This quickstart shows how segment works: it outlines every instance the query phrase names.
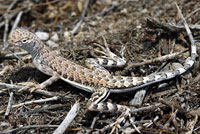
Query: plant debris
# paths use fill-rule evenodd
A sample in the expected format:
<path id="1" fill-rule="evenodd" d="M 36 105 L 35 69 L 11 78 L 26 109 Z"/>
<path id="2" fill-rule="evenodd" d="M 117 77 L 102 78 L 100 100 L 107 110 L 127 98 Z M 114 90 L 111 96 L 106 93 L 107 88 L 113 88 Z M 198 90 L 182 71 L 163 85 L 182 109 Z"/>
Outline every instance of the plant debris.
<path id="1" fill-rule="evenodd" d="M 106 126 L 113 123 L 120 114 L 114 113 L 103 113 L 88 111 L 86 105 L 91 94 L 74 87 L 67 83 L 60 80 L 43 90 L 37 90 L 30 94 L 31 89 L 20 92 L 18 91 L 25 86 L 19 83 L 32 83 L 39 84 L 50 77 L 42 73 L 33 66 L 30 55 L 18 48 L 10 48 L 4 52 L 10 31 L 18 27 L 23 27 L 28 29 L 33 32 L 45 33 L 45 39 L 43 42 L 50 46 L 53 50 L 62 55 L 66 58 L 84 66 L 85 60 L 88 58 L 101 56 L 99 52 L 104 43 L 103 36 L 111 50 L 118 55 L 120 55 L 121 50 L 128 62 L 124 68 L 107 68 L 112 74 L 139 77 L 155 73 L 153 72 L 165 71 L 178 66 L 190 55 L 189 51 L 191 43 L 173 0 L 162 1 L 128 0 L 50 0 L 43 1 L 33 0 L 21 1 L 17 0 L 9 0 L 5 1 L 1 1 L 0 10 L 0 35 L 1 41 L 0 50 L 0 134 L 5 134 L 14 133 L 18 134 L 25 133 L 33 133 L 48 134 L 57 132 L 75 134 L 92 133 L 96 130 L 100 130 Z M 200 90 L 199 60 L 197 56 L 197 61 L 194 67 L 186 73 L 173 79 L 152 85 L 131 93 L 111 94 L 107 101 L 131 107 L 133 124 L 128 122 L 121 124 L 121 128 L 112 133 L 144 133 L 144 134 L 159 133 L 166 134 L 177 133 L 196 134 L 200 133 Z M 200 1 L 196 0 L 189 1 L 185 0 L 179 0 L 177 3 L 192 32 L 195 41 L 197 41 L 197 48 L 199 53 L 200 25 L 200 8 L 199 10 Z M 78 110 L 78 114 L 74 114 L 69 126 L 62 125 L 66 130 L 56 130 L 60 126 L 62 122 L 66 123 L 69 110 Z M 70 108 L 78 101 L 80 106 L 76 109 Z M 111 128 L 101 133 L 111 133 Z M 167 56 L 174 53 L 173 57 Z"/>

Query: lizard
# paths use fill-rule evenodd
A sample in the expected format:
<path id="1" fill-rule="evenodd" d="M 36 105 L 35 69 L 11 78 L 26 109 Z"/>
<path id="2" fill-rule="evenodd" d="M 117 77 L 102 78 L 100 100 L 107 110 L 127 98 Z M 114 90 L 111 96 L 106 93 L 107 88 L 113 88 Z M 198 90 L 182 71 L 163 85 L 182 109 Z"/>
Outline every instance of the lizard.
<path id="1" fill-rule="evenodd" d="M 54 82 L 60 79 L 78 88 L 92 93 L 92 95 L 87 104 L 88 109 L 92 111 L 113 112 L 120 112 L 122 113 L 119 118 L 116 122 L 121 122 L 126 117 L 130 115 L 130 108 L 127 106 L 105 102 L 104 101 L 109 95 L 111 93 L 120 93 L 134 91 L 136 90 L 152 84 L 171 79 L 184 73 L 194 65 L 196 56 L 197 54 L 196 49 L 196 45 L 191 45 L 190 57 L 187 58 L 183 64 L 183 66 L 175 69 L 156 73 L 152 75 L 149 75 L 142 77 L 116 76 L 109 73 L 104 67 L 112 65 L 121 66 L 125 64 L 126 62 L 123 58 L 119 59 L 116 55 L 109 50 L 108 46 L 106 46 L 106 50 L 110 59 L 106 58 L 102 58 L 94 59 L 90 58 L 86 60 L 87 67 L 84 67 L 71 61 L 66 59 L 60 55 L 54 52 L 47 46 L 33 33 L 25 29 L 21 28 L 17 28 L 11 32 L 8 41 L 9 46 L 16 46 L 21 48 L 27 51 L 32 57 L 33 63 L 37 69 L 51 77 L 39 85 L 37 87 L 42 89 L 50 85 Z"/>

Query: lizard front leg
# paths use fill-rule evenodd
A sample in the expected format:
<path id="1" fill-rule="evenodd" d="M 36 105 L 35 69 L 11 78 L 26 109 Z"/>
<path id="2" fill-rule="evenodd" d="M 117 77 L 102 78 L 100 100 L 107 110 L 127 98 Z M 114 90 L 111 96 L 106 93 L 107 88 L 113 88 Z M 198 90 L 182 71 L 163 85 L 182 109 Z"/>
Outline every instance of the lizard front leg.
<path id="1" fill-rule="evenodd" d="M 40 84 L 37 85 L 37 84 L 32 83 L 27 85 L 19 90 L 19 92 L 20 92 L 29 88 L 31 88 L 31 91 L 29 92 L 33 92 L 38 89 L 43 89 L 47 87 L 58 80 L 59 78 L 60 80 L 60 76 L 56 73 L 52 73 L 54 74 L 48 79 Z"/>

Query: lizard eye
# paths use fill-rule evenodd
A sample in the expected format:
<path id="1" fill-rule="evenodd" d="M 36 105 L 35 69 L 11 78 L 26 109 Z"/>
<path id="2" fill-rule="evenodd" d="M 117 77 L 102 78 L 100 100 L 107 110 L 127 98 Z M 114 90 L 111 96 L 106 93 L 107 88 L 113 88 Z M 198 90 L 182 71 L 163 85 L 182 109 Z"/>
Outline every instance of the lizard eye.
<path id="1" fill-rule="evenodd" d="M 22 43 L 27 43 L 27 41 L 28 40 L 24 39 L 23 38 Z"/>

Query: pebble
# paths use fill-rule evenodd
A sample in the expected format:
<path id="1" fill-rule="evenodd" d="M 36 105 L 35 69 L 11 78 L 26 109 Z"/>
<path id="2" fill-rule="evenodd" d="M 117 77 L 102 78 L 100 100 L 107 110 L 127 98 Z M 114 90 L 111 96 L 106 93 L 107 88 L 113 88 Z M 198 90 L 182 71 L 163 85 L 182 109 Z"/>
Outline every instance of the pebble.
<path id="1" fill-rule="evenodd" d="M 59 39 L 58 34 L 56 33 L 54 34 L 53 35 L 51 38 L 52 41 L 58 41 Z"/>
<path id="2" fill-rule="evenodd" d="M 126 8 L 123 9 L 119 12 L 126 14 L 128 13 L 126 12 L 128 12 Z"/>
<path id="3" fill-rule="evenodd" d="M 46 42 L 50 47 L 54 48 L 59 46 L 58 45 L 58 44 L 53 41 L 49 40 Z"/>
<path id="4" fill-rule="evenodd" d="M 39 38 L 40 40 L 44 40 L 44 41 L 49 39 L 49 34 L 45 32 L 41 32 L 39 31 L 35 33 Z"/>
<path id="5" fill-rule="evenodd" d="M 67 41 L 70 37 L 70 32 L 66 31 L 64 33 L 64 37 Z"/>
<path id="6" fill-rule="evenodd" d="M 0 122 L 0 126 L 2 127 L 6 127 L 10 125 L 9 123 L 5 122 Z"/>
<path id="7" fill-rule="evenodd" d="M 141 25 L 137 25 L 136 27 L 137 29 L 141 29 L 143 27 Z"/>
<path id="8" fill-rule="evenodd" d="M 88 24 L 92 26 L 95 26 L 99 23 L 96 21 L 92 21 Z"/>
<path id="9" fill-rule="evenodd" d="M 74 17 L 78 15 L 74 12 L 72 12 L 71 15 L 73 17 Z"/>

